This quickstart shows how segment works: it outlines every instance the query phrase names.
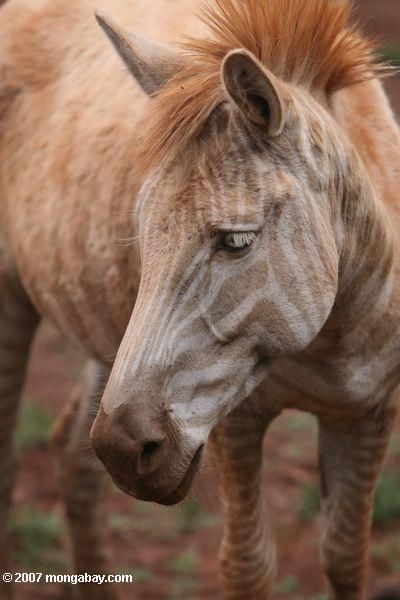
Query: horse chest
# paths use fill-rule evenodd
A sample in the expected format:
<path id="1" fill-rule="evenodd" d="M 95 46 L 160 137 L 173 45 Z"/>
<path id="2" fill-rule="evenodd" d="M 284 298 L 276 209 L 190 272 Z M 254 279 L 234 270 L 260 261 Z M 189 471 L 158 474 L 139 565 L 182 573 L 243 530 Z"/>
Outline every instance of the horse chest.
<path id="1" fill-rule="evenodd" d="M 276 362 L 270 374 L 262 385 L 266 404 L 271 397 L 281 408 L 294 408 L 312 413 L 319 417 L 331 420 L 342 419 L 353 419 L 380 405 L 384 405 L 392 398 L 393 394 L 400 382 L 400 354 L 398 342 L 394 340 L 388 349 L 380 354 L 372 357 L 355 356 L 351 357 L 340 356 L 331 361 L 324 362 L 323 360 L 303 356 L 284 358 Z"/>

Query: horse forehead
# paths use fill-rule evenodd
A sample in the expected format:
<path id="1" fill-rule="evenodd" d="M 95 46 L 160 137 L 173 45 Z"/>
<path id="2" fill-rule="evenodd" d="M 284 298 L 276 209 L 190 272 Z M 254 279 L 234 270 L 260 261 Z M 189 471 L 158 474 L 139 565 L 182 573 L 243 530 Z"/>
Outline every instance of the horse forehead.
<path id="1" fill-rule="evenodd" d="M 195 152 L 173 168 L 160 170 L 148 184 L 143 204 L 148 206 L 152 218 L 171 224 L 182 223 L 182 219 L 195 220 L 199 225 L 211 215 L 213 220 L 220 211 L 227 216 L 227 212 L 234 214 L 237 208 L 241 212 L 254 209 L 261 210 L 266 199 L 292 196 L 299 183 L 298 178 L 290 167 L 289 161 L 278 160 L 272 150 L 262 155 L 258 152 L 253 152 L 251 146 L 231 145 L 220 152 L 212 144 L 209 154 L 205 148 L 201 153 Z"/>

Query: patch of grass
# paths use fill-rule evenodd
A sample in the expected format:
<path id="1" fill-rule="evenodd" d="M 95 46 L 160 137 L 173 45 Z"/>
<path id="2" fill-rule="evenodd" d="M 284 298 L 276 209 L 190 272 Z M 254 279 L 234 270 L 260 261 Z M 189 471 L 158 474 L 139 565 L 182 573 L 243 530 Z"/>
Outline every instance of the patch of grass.
<path id="1" fill-rule="evenodd" d="M 132 521 L 128 517 L 118 514 L 112 514 L 108 516 L 108 525 L 112 530 L 119 531 L 129 529 L 132 527 Z"/>
<path id="2" fill-rule="evenodd" d="M 383 545 L 376 543 L 372 543 L 370 549 L 370 556 L 375 559 L 381 561 L 383 560 L 386 564 L 387 558 L 387 550 L 386 546 L 381 546 Z"/>
<path id="3" fill-rule="evenodd" d="M 198 554 L 193 550 L 186 550 L 169 562 L 169 567 L 177 574 L 172 583 L 173 592 L 169 600 L 189 600 L 195 592 L 198 586 L 197 580 L 195 576 L 195 571 L 198 561 Z"/>
<path id="4" fill-rule="evenodd" d="M 132 505 L 132 511 L 126 519 L 126 527 L 138 534 L 143 535 L 152 540 L 164 541 L 170 539 L 171 535 L 175 536 L 174 523 L 165 507 L 143 502 L 135 502 Z M 117 525 L 116 520 L 114 525 Z"/>
<path id="5" fill-rule="evenodd" d="M 24 449 L 29 449 L 41 447 L 45 447 L 48 443 L 52 424 L 52 418 L 48 413 L 36 406 L 27 403 L 22 410 L 19 419 L 19 423 L 16 432 L 16 443 L 19 448 Z"/>
<path id="6" fill-rule="evenodd" d="M 303 488 L 302 501 L 300 509 L 299 514 L 300 519 L 304 521 L 308 521 L 312 519 L 319 511 L 320 507 L 320 500 L 319 487 L 315 484 L 308 484 Z"/>
<path id="7" fill-rule="evenodd" d="M 196 592 L 198 588 L 198 582 L 194 578 L 185 576 L 176 578 L 172 583 L 172 592 L 170 596 L 169 595 L 169 600 L 197 600 L 197 596 Z"/>
<path id="8" fill-rule="evenodd" d="M 200 503 L 195 500 L 190 499 L 180 506 L 177 516 L 176 527 L 179 533 L 187 533 L 195 531 L 199 527 L 213 526 L 216 522 L 216 518 L 202 509 Z"/>
<path id="9" fill-rule="evenodd" d="M 320 593 L 315 596 L 313 596 L 312 600 L 329 600 L 329 595 L 326 593 Z"/>
<path id="10" fill-rule="evenodd" d="M 286 577 L 276 584 L 275 589 L 275 593 L 288 593 L 296 591 L 298 588 L 298 581 L 296 577 L 290 576 Z"/>
<path id="11" fill-rule="evenodd" d="M 134 511 L 139 513 L 142 515 L 147 515 L 152 512 L 153 507 L 150 503 L 141 501 L 136 501 L 134 504 Z"/>
<path id="12" fill-rule="evenodd" d="M 198 556 L 196 551 L 190 549 L 183 552 L 169 562 L 169 567 L 178 574 L 185 575 L 189 573 L 193 573 L 198 561 Z"/>
<path id="13" fill-rule="evenodd" d="M 371 544 L 370 553 L 371 558 L 376 566 L 377 564 L 379 568 L 385 570 L 387 573 L 391 569 L 393 549 L 387 544 L 379 544 L 375 543 Z"/>
<path id="14" fill-rule="evenodd" d="M 130 568 L 128 567 L 122 567 L 118 569 L 118 574 L 125 574 L 132 575 L 134 583 L 146 583 L 154 579 L 154 575 L 152 571 L 145 567 Z"/>
<path id="15" fill-rule="evenodd" d="M 400 431 L 396 430 L 393 434 L 390 442 L 389 449 L 389 455 L 392 456 L 396 456 L 400 455 Z"/>
<path id="16" fill-rule="evenodd" d="M 400 572 L 400 563 L 399 559 L 400 553 L 400 543 L 398 540 L 396 535 L 392 538 L 387 534 L 383 543 L 375 543 L 371 545 L 370 553 L 375 565 L 381 570 L 383 570 L 392 574 L 396 574 Z"/>
<path id="17" fill-rule="evenodd" d="M 396 67 L 400 67 L 400 48 L 394 44 L 388 44 L 387 46 L 381 49 L 378 53 L 378 55 L 383 61 L 387 62 Z"/>
<path id="18" fill-rule="evenodd" d="M 391 522 L 400 520 L 400 475 L 391 471 L 389 471 L 382 474 L 378 481 L 375 496 L 373 515 L 374 524 L 386 525 Z"/>
<path id="19" fill-rule="evenodd" d="M 317 426 L 316 419 L 311 415 L 307 413 L 293 410 L 288 412 L 286 419 L 285 424 L 290 430 L 300 432 L 304 432 L 306 431 L 314 433 L 317 431 Z"/>
<path id="20" fill-rule="evenodd" d="M 63 563 L 63 559 L 60 550 L 60 539 L 62 531 L 62 524 L 58 516 L 54 512 L 44 513 L 39 511 L 33 507 L 29 507 L 17 513 L 12 517 L 10 527 L 11 534 L 14 541 L 14 547 L 15 561 L 31 569 L 38 568 L 50 573 L 55 568 L 59 569 Z"/>
<path id="21" fill-rule="evenodd" d="M 130 570 L 130 572 L 133 576 L 135 584 L 136 583 L 145 583 L 150 581 L 154 579 L 154 575 L 151 570 L 144 567 L 139 568 L 139 567 L 132 570 Z"/>

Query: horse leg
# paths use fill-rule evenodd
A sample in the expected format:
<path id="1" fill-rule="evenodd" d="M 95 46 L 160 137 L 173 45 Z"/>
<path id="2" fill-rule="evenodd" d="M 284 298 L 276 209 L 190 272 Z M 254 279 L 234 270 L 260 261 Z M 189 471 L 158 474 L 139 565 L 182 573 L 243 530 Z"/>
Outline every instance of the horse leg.
<path id="1" fill-rule="evenodd" d="M 363 600 L 365 596 L 373 499 L 376 482 L 382 466 L 394 420 L 393 412 L 385 418 L 385 423 L 374 427 L 373 415 L 362 425 L 356 428 L 338 429 L 327 424 L 320 423 L 320 460 L 322 511 L 322 557 L 324 568 L 331 586 L 334 600 Z"/>
<path id="2" fill-rule="evenodd" d="M 32 339 L 38 323 L 39 318 L 16 277 L 0 272 L 0 571 L 4 571 L 7 561 L 7 524 L 13 484 L 15 477 L 17 462 L 13 440 L 13 436 L 17 419 L 20 398 Z M 0 584 L 0 592 L 4 592 L 5 597 L 11 597 L 11 587 Z"/>
<path id="3" fill-rule="evenodd" d="M 275 577 L 276 566 L 275 545 L 271 537 L 269 529 L 262 483 L 262 444 L 266 427 L 273 417 L 267 419 L 256 414 L 243 405 L 227 416 L 224 420 L 213 432 L 210 438 L 210 446 L 215 460 L 220 482 L 224 513 L 224 533 L 220 553 L 220 565 L 224 589 L 224 597 L 234 600 L 263 600 L 269 597 Z"/>
<path id="4" fill-rule="evenodd" d="M 105 470 L 94 454 L 89 441 L 89 431 L 96 415 L 108 374 L 106 370 L 91 361 L 86 367 L 83 379 L 77 386 L 65 410 L 55 425 L 52 438 L 58 462 L 59 480 L 66 509 L 66 516 L 71 538 L 76 574 L 108 574 L 107 563 L 106 528 L 103 507 L 103 501 L 109 488 L 110 480 Z M 102 600 L 112 600 L 118 597 L 116 586 L 111 584 L 81 584 L 80 591 L 82 598 L 90 598 Z"/>

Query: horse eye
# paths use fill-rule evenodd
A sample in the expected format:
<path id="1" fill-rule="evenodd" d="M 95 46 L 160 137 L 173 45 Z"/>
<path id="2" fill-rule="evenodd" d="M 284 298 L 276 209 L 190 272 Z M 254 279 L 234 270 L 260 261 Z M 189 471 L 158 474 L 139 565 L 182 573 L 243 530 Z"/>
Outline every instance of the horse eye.
<path id="1" fill-rule="evenodd" d="M 247 248 L 248 248 L 255 242 L 257 235 L 255 232 L 222 232 L 220 239 L 220 247 L 231 252 L 238 252 Z"/>

